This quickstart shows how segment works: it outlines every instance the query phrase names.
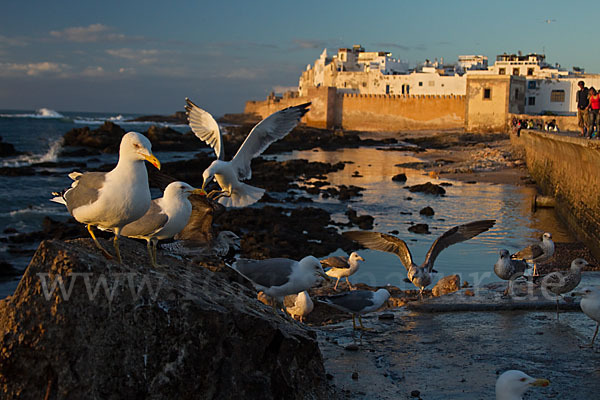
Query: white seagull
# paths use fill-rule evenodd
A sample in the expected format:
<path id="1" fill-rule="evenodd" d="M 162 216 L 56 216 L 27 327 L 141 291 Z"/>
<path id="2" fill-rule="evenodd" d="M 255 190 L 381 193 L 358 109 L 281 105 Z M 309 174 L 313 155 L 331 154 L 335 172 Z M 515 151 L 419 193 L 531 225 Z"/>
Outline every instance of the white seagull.
<path id="1" fill-rule="evenodd" d="M 196 189 L 188 184 L 180 181 L 176 181 L 169 184 L 165 189 L 163 197 L 152 200 L 151 204 L 147 212 L 139 219 L 124 226 L 121 231 L 121 235 L 132 238 L 145 239 L 146 241 L 151 263 L 153 267 L 157 267 L 156 252 L 157 244 L 159 240 L 170 239 L 180 232 L 187 224 L 192 211 L 192 206 L 188 198 L 192 194 L 206 194 L 202 189 Z"/>
<path id="2" fill-rule="evenodd" d="M 549 258 L 553 256 L 555 250 L 555 246 L 550 233 L 546 232 L 542 235 L 541 242 L 529 246 L 512 255 L 511 258 L 523 260 L 534 263 L 533 272 L 533 276 L 537 276 L 537 263 L 548 260 Z"/>
<path id="3" fill-rule="evenodd" d="M 318 282 L 320 277 L 330 279 L 324 272 L 318 259 L 313 256 L 308 256 L 299 261 L 284 258 L 274 258 L 261 260 L 241 259 L 235 262 L 231 267 L 244 277 L 251 281 L 256 288 L 277 301 L 273 301 L 273 310 L 275 311 L 276 303 L 282 304 L 285 296 L 298 293 L 307 290 L 312 287 Z"/>
<path id="4" fill-rule="evenodd" d="M 307 291 L 306 290 L 301 292 L 296 295 L 289 295 L 285 297 L 284 301 L 284 305 L 286 305 L 286 310 L 293 318 L 297 316 L 300 322 L 304 322 L 304 317 L 314 310 L 314 304 Z"/>
<path id="5" fill-rule="evenodd" d="M 318 300 L 330 305 L 335 308 L 352 314 L 353 322 L 353 329 L 356 330 L 355 316 L 358 316 L 360 327 L 363 330 L 371 330 L 364 327 L 362 322 L 361 315 L 370 312 L 375 311 L 385 304 L 391 295 L 386 289 L 380 289 L 374 292 L 366 290 L 359 290 L 347 292 L 337 295 L 320 298 Z"/>
<path id="6" fill-rule="evenodd" d="M 498 378 L 495 386 L 496 400 L 521 400 L 524 393 L 531 387 L 543 387 L 548 386 L 550 382 L 546 379 L 537 379 L 530 376 L 519 370 L 508 370 L 501 374 Z"/>
<path id="7" fill-rule="evenodd" d="M 107 258 L 113 258 L 99 243 L 92 230 L 92 226 L 96 226 L 101 229 L 113 231 L 115 235 L 113 243 L 118 261 L 121 262 L 121 258 L 118 243 L 121 229 L 126 225 L 142 217 L 150 206 L 151 200 L 147 172 L 144 160 L 148 161 L 160 170 L 160 163 L 152 153 L 150 141 L 144 136 L 136 132 L 129 132 L 122 137 L 119 152 L 119 159 L 115 168 L 108 172 L 89 172 L 85 173 L 73 172 L 68 175 L 74 181 L 70 187 L 61 193 L 54 192 L 51 201 L 66 205 L 68 210 L 76 220 L 87 225 L 88 230 L 94 242 Z"/>
<path id="8" fill-rule="evenodd" d="M 208 195 L 227 207 L 242 207 L 250 205 L 258 201 L 263 195 L 265 190 L 240 182 L 251 178 L 251 160 L 262 153 L 273 142 L 286 136 L 299 122 L 303 115 L 308 112 L 309 103 L 287 108 L 274 113 L 261 121 L 253 128 L 231 161 L 225 161 L 224 149 L 221 132 L 217 123 L 211 115 L 186 98 L 186 109 L 190 127 L 196 136 L 214 149 L 217 158 L 203 173 L 203 190 L 214 178 L 222 190 L 212 192 Z"/>
<path id="9" fill-rule="evenodd" d="M 358 271 L 359 267 L 359 261 L 365 261 L 357 252 L 352 252 L 349 257 L 341 256 L 333 256 L 320 261 L 324 268 L 331 268 L 326 273 L 329 277 L 337 278 L 334 288 L 334 292 L 337 290 L 337 286 L 341 277 L 345 277 L 351 291 L 353 289 L 348 278 L 351 275 Z"/>
<path id="10" fill-rule="evenodd" d="M 593 347 L 594 341 L 598 333 L 600 325 L 600 289 L 596 287 L 586 287 L 572 294 L 583 296 L 580 305 L 581 310 L 590 318 L 596 322 L 596 328 L 591 343 L 586 347 Z"/>
<path id="11" fill-rule="evenodd" d="M 430 248 L 423 263 L 419 266 L 414 263 L 411 253 L 406 243 L 402 240 L 395 236 L 383 233 L 368 231 L 350 231 L 342 233 L 343 236 L 356 241 L 365 247 L 372 249 L 391 253 L 397 255 L 406 269 L 408 278 L 414 285 L 420 289 L 420 294 L 431 282 L 431 274 L 435 260 L 440 253 L 450 245 L 465 241 L 491 228 L 494 224 L 496 220 L 481 220 L 457 226 L 452 228 L 436 239 Z"/>

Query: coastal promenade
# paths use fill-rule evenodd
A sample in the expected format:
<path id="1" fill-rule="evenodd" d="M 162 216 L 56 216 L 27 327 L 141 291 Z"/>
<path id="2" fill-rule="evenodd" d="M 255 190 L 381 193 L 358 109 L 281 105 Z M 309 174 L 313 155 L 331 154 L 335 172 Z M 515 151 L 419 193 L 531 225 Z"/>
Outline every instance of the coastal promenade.
<path id="1" fill-rule="evenodd" d="M 552 133 L 534 130 L 521 130 L 520 135 L 511 135 L 511 141 L 514 146 L 522 151 L 529 171 L 544 195 L 554 196 L 557 205 L 556 210 L 558 215 L 578 238 L 587 245 L 596 257 L 600 257 L 600 173 L 600 140 L 581 138 L 577 132 L 568 132 Z"/>

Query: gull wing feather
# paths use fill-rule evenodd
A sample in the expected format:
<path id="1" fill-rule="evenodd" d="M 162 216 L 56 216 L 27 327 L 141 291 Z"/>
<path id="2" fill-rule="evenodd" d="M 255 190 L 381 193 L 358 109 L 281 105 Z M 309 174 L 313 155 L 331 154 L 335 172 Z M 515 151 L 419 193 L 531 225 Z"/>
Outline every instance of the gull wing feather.
<path id="1" fill-rule="evenodd" d="M 237 173 L 240 180 L 251 179 L 251 160 L 262 153 L 271 143 L 286 136 L 299 122 L 303 115 L 309 111 L 308 106 L 312 103 L 306 103 L 300 105 L 286 108 L 272 114 L 257 124 L 251 131 L 231 161 L 232 166 Z"/>
<path id="2" fill-rule="evenodd" d="M 361 231 L 350 231 L 342 233 L 342 235 L 359 243 L 364 246 L 371 249 L 381 251 L 392 253 L 398 256 L 406 269 L 409 270 L 413 263 L 411 253 L 406 243 L 402 240 L 392 235 L 377 232 Z"/>
<path id="3" fill-rule="evenodd" d="M 151 202 L 150 209 L 139 219 L 124 226 L 120 233 L 122 236 L 131 237 L 151 237 L 158 231 L 163 228 L 168 221 L 168 216 L 158 204 L 157 199 L 156 199 Z"/>
<path id="4" fill-rule="evenodd" d="M 333 256 L 319 261 L 321 262 L 321 263 L 324 268 L 331 268 L 346 269 L 350 268 L 348 257 L 342 256 Z"/>
<path id="5" fill-rule="evenodd" d="M 441 251 L 454 244 L 465 241 L 478 235 L 479 234 L 488 230 L 495 224 L 495 220 L 480 220 L 453 227 L 438 238 L 432 245 L 426 256 L 423 266 L 427 268 L 428 272 L 432 271 L 435 260 Z"/>
<path id="6" fill-rule="evenodd" d="M 197 137 L 211 147 L 215 151 L 216 155 L 219 160 L 224 160 L 224 150 L 222 140 L 222 136 L 218 124 L 211 114 L 194 104 L 190 99 L 186 98 L 186 104 L 185 108 L 187 113 L 189 126 Z"/>
<path id="7" fill-rule="evenodd" d="M 511 258 L 517 259 L 532 260 L 544 254 L 543 248 L 538 244 L 534 244 L 527 247 L 512 255 L 511 254 Z"/>

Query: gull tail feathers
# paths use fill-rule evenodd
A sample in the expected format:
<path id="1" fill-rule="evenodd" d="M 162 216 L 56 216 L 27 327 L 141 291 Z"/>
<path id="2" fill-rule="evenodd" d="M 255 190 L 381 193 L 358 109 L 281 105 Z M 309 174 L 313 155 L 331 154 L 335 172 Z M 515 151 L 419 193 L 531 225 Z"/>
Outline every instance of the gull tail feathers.
<path id="1" fill-rule="evenodd" d="M 230 197 L 221 197 L 218 202 L 227 207 L 243 207 L 248 206 L 255 203 L 261 199 L 265 191 L 264 189 L 259 188 L 240 182 L 240 184 L 232 193 Z"/>

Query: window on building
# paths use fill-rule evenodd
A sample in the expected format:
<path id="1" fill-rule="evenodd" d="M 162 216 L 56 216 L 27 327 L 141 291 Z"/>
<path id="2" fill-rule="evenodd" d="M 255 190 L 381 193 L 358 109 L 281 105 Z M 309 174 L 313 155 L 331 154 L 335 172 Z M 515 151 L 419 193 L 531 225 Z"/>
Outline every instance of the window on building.
<path id="1" fill-rule="evenodd" d="M 565 91 L 563 90 L 552 90 L 550 97 L 550 101 L 553 102 L 564 102 L 565 100 Z"/>
<path id="2" fill-rule="evenodd" d="M 517 89 L 519 88 L 515 89 L 515 100 L 518 100 L 519 98 L 519 89 Z"/>
<path id="3" fill-rule="evenodd" d="M 528 68 L 527 70 L 527 74 L 528 76 L 532 76 L 534 72 L 534 68 Z"/>
<path id="4" fill-rule="evenodd" d="M 513 68 L 513 70 L 512 74 L 516 76 L 520 75 L 519 74 L 520 69 L 518 68 Z"/>
<path id="5" fill-rule="evenodd" d="M 499 75 L 505 75 L 506 73 L 506 69 L 504 68 L 499 68 Z"/>
<path id="6" fill-rule="evenodd" d="M 422 87 L 423 86 L 423 82 L 419 82 L 418 85 L 418 86 Z"/>
<path id="7" fill-rule="evenodd" d="M 536 81 L 532 80 L 528 81 L 528 89 L 536 89 Z"/>
<path id="8" fill-rule="evenodd" d="M 390 86 L 388 85 L 386 85 L 386 94 L 389 94 L 390 92 Z"/>
<path id="9" fill-rule="evenodd" d="M 485 88 L 483 92 L 483 99 L 491 99 L 491 89 L 489 88 Z"/>
<path id="10" fill-rule="evenodd" d="M 366 81 L 365 83 L 364 81 L 362 84 L 363 87 L 366 87 L 367 85 Z"/>
<path id="11" fill-rule="evenodd" d="M 534 96 L 530 96 L 529 98 L 528 96 L 528 105 L 530 106 L 534 106 L 535 104 L 535 98 Z"/>

